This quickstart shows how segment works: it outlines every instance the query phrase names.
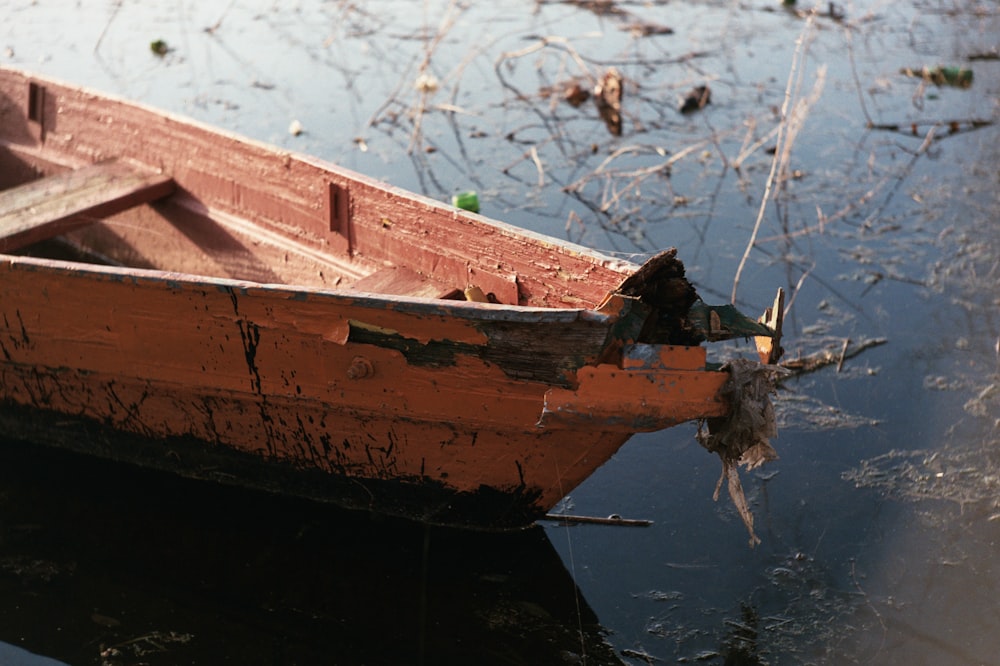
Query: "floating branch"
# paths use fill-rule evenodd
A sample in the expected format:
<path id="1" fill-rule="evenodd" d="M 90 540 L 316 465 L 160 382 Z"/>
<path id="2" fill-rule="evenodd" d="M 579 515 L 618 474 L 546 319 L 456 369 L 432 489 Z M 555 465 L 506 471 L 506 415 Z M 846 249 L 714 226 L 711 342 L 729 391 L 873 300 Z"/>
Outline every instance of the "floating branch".
<path id="1" fill-rule="evenodd" d="M 995 121 L 988 119 L 956 119 L 927 121 L 922 120 L 898 123 L 875 123 L 869 121 L 867 125 L 869 129 L 896 132 L 907 135 L 920 136 L 919 128 L 928 126 L 937 127 L 947 127 L 950 131 L 945 136 L 971 131 L 994 125 Z"/>
<path id="2" fill-rule="evenodd" d="M 616 526 L 645 527 L 652 525 L 654 521 L 642 519 L 627 519 L 615 514 L 604 517 L 585 516 L 562 514 L 545 514 L 544 519 L 552 521 L 559 522 L 566 525 L 584 523 Z"/>
<path id="3" fill-rule="evenodd" d="M 785 360 L 780 365 L 794 375 L 798 375 L 813 372 L 829 365 L 837 365 L 838 373 L 845 361 L 857 356 L 868 349 L 885 344 L 889 341 L 885 338 L 874 338 L 861 341 L 855 347 L 850 347 L 850 339 L 846 337 L 839 351 L 827 348 L 799 358 Z"/>

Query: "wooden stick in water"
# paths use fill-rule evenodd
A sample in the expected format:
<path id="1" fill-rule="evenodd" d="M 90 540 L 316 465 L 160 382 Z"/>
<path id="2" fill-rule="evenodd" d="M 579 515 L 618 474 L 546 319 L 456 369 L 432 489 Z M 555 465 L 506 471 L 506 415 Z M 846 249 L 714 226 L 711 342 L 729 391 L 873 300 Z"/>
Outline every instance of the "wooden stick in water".
<path id="1" fill-rule="evenodd" d="M 653 520 L 637 519 L 627 519 L 615 514 L 604 517 L 585 516 L 562 514 L 547 514 L 543 517 L 548 520 L 566 523 L 580 523 L 597 524 L 618 526 L 641 527 L 647 527 L 653 524 Z"/>

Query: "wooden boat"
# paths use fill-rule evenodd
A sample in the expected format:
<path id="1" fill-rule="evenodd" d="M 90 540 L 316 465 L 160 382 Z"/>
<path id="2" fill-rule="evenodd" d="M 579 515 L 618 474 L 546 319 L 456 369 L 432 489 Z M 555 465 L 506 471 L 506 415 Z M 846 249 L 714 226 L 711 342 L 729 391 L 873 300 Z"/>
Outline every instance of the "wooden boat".
<path id="1" fill-rule="evenodd" d="M 727 413 L 731 406 L 719 394 L 729 375 L 708 363 L 702 341 L 736 335 L 775 335 L 772 329 L 700 302 L 672 250 L 638 266 L 417 196 L 325 162 L 234 136 L 179 117 L 15 70 L 0 68 L 0 428 L 5 435 L 175 471 L 186 475 L 295 494 L 431 523 L 502 529 L 529 525 L 607 460 L 634 433 Z"/>

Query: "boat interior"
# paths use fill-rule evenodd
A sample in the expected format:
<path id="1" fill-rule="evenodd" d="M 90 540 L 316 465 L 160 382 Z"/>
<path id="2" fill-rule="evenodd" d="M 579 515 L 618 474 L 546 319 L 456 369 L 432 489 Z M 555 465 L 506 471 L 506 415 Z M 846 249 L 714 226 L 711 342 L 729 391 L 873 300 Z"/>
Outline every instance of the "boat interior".
<path id="1" fill-rule="evenodd" d="M 0 195 L 0 252 L 78 262 L 203 275 L 270 284 L 296 285 L 317 288 L 338 288 L 391 295 L 464 300 L 489 300 L 489 295 L 465 285 L 450 285 L 395 262 L 374 262 L 311 248 L 285 235 L 271 232 L 249 220 L 207 209 L 199 200 L 179 189 L 172 178 L 113 159 L 75 169 L 29 159 L 5 147 L 0 149 L 0 169 L 5 176 Z"/>
<path id="2" fill-rule="evenodd" d="M 423 298 L 474 300 L 499 304 L 565 308 L 594 308 L 637 267 L 561 241 L 533 234 L 373 180 L 325 162 L 252 141 L 129 102 L 0 68 L 0 252 L 253 282 Z"/>

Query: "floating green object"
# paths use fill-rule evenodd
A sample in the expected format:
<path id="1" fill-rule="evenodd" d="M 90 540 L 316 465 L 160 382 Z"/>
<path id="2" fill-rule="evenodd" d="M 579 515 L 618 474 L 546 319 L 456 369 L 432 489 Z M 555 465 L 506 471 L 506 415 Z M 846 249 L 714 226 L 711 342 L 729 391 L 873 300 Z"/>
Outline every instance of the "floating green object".
<path id="1" fill-rule="evenodd" d="M 938 70 L 940 77 L 946 84 L 964 88 L 971 86 L 973 79 L 973 75 L 972 70 L 959 67 L 939 67 Z"/>
<path id="2" fill-rule="evenodd" d="M 713 341 L 732 339 L 740 337 L 748 338 L 752 336 L 771 336 L 772 332 L 767 326 L 744 315 L 731 305 L 708 305 L 699 299 L 689 308 L 687 315 L 688 322 L 694 330 L 706 340 Z"/>
<path id="3" fill-rule="evenodd" d="M 907 76 L 921 78 L 927 82 L 940 86 L 952 86 L 960 88 L 967 88 L 971 86 L 973 81 L 973 73 L 971 69 L 954 66 L 935 66 L 937 67 L 904 68 L 900 71 Z"/>
<path id="4" fill-rule="evenodd" d="M 157 39 L 150 43 L 150 50 L 155 54 L 159 56 L 163 56 L 169 51 L 169 47 L 165 41 L 161 39 Z"/>
<path id="5" fill-rule="evenodd" d="M 476 213 L 479 213 L 480 209 L 479 201 L 477 192 L 473 191 L 465 191 L 452 195 L 452 203 L 455 207 Z"/>

